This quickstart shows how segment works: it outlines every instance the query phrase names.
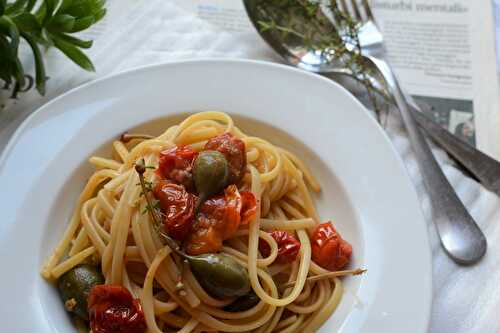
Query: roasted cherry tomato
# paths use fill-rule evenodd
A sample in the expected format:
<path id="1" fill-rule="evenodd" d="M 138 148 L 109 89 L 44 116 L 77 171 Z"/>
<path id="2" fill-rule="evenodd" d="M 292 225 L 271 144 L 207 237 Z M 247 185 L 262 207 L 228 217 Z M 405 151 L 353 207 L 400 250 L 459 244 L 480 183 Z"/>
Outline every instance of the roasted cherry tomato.
<path id="1" fill-rule="evenodd" d="M 349 263 L 352 252 L 352 247 L 348 242 L 343 239 L 333 226 L 331 222 L 327 222 L 319 225 L 315 230 L 311 238 L 312 254 L 312 259 L 320 266 L 331 271 L 339 270 L 345 267 Z"/>
<path id="2" fill-rule="evenodd" d="M 164 222 L 165 229 L 168 235 L 177 240 L 184 240 L 190 231 L 194 220 L 194 216 L 195 196 L 187 192 L 183 186 L 175 184 L 162 180 L 154 187 L 154 195 L 159 200 L 162 211 L 165 217 Z"/>
<path id="3" fill-rule="evenodd" d="M 290 263 L 296 260 L 301 246 L 300 242 L 290 233 L 286 231 L 279 230 L 275 230 L 270 233 L 277 243 L 278 247 L 278 255 L 275 261 L 277 263 Z M 263 240 L 259 240 L 259 250 L 264 257 L 269 257 L 271 250 L 269 244 Z"/>
<path id="4" fill-rule="evenodd" d="M 146 332 L 147 328 L 145 321 L 144 314 L 140 303 L 138 299 L 134 299 L 131 294 L 126 288 L 116 285 L 96 285 L 91 291 L 88 300 L 88 309 L 90 321 L 90 325 L 93 333 L 141 333 Z"/>
<path id="5" fill-rule="evenodd" d="M 188 253 L 193 255 L 205 253 L 217 252 L 221 249 L 223 241 L 229 238 L 238 230 L 241 220 L 242 202 L 242 198 L 236 186 L 231 184 L 225 190 L 223 195 L 214 197 L 205 201 L 201 206 L 197 219 L 193 226 L 193 233 L 191 233 L 186 245 L 186 249 Z"/>
<path id="6" fill-rule="evenodd" d="M 252 192 L 244 191 L 240 192 L 240 193 L 242 201 L 242 206 L 240 216 L 241 214 L 241 225 L 247 225 L 255 219 L 257 214 L 257 202 L 255 197 Z"/>
<path id="7" fill-rule="evenodd" d="M 186 146 L 175 146 L 166 150 L 165 150 L 160 153 L 158 172 L 161 176 L 177 184 L 184 185 L 189 190 L 194 189 L 194 185 L 192 173 L 192 168 L 193 162 L 198 153 Z"/>
<path id="8" fill-rule="evenodd" d="M 206 150 L 216 150 L 223 154 L 226 158 L 229 164 L 229 175 L 228 184 L 236 184 L 243 177 L 246 166 L 246 154 L 245 145 L 243 141 L 235 137 L 229 133 L 225 133 L 210 139 L 206 144 L 204 148 Z"/>

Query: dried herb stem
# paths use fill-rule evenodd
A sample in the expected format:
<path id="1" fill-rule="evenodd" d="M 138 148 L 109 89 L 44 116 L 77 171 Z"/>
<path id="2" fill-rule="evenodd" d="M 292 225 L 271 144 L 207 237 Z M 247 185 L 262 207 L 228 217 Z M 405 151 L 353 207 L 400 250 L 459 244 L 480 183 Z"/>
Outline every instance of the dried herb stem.
<path id="1" fill-rule="evenodd" d="M 154 138 L 152 135 L 145 134 L 141 134 L 137 133 L 136 134 L 132 134 L 125 132 L 120 137 L 120 141 L 124 143 L 127 143 L 134 139 L 145 140 L 146 140 Z"/>
<path id="2" fill-rule="evenodd" d="M 331 272 L 318 275 L 309 277 L 305 280 L 308 282 L 319 281 L 319 280 L 328 279 L 332 278 L 337 277 L 352 275 L 360 275 L 366 272 L 368 270 L 357 268 L 359 269 L 347 270 L 346 270 Z M 292 287 L 295 285 L 296 281 L 292 281 L 281 285 L 278 287 L 282 290 Z"/>
<path id="3" fill-rule="evenodd" d="M 183 258 L 187 259 L 188 257 L 185 253 L 180 250 L 180 246 L 171 238 L 166 233 L 161 230 L 161 226 L 160 219 L 157 214 L 157 212 L 149 195 L 150 190 L 148 190 L 144 176 L 147 169 L 144 159 L 140 159 L 135 165 L 135 169 L 138 174 L 143 193 L 146 201 L 148 211 L 153 222 L 154 227 L 159 234 L 165 241 L 170 248 L 177 254 Z"/>

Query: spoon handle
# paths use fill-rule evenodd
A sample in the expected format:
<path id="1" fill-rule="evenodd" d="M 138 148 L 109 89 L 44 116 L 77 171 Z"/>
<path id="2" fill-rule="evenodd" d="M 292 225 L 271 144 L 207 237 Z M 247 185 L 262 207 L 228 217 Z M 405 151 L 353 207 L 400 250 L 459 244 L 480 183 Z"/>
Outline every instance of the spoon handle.
<path id="1" fill-rule="evenodd" d="M 500 162 L 483 153 L 455 136 L 442 127 L 426 117 L 419 109 L 411 105 L 413 116 L 420 126 L 436 143 L 442 147 L 470 172 L 473 176 L 477 178 L 484 187 L 500 196 Z"/>
<path id="2" fill-rule="evenodd" d="M 400 111 L 414 152 L 429 195 L 436 227 L 443 247 L 449 256 L 459 264 L 473 264 L 482 258 L 486 251 L 486 240 L 483 234 L 464 206 L 448 181 L 439 165 L 435 159 L 425 139 L 419 129 L 416 121 L 401 90 L 398 82 L 392 70 L 386 62 L 373 57 L 368 57 L 380 71 L 392 93 Z"/>

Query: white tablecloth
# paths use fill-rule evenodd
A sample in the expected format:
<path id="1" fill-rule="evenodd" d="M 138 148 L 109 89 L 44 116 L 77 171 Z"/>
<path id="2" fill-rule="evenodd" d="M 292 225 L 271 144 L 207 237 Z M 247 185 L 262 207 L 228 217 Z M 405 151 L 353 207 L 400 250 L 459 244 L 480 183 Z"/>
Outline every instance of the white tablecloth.
<path id="1" fill-rule="evenodd" d="M 207 57 L 230 57 L 260 59 L 279 62 L 280 60 L 255 33 L 235 33 L 223 32 L 176 5 L 176 1 L 154 0 L 143 1 L 133 0 L 109 0 L 109 18 L 102 25 L 94 46 L 89 53 L 97 68 L 97 74 L 87 74 L 57 56 L 52 57 L 48 64 L 48 72 L 52 76 L 46 97 L 41 98 L 32 93 L 26 95 L 12 107 L 0 114 L 0 150 L 4 147 L 13 132 L 24 118 L 40 105 L 69 89 L 92 79 L 138 66 L 172 60 Z M 461 267 L 452 262 L 441 249 L 431 217 L 428 198 L 425 192 L 417 166 L 398 118 L 391 117 L 387 130 L 395 146 L 403 158 L 411 178 L 418 192 L 427 221 L 432 246 L 434 295 L 430 332 L 479 333 L 500 332 L 500 321 L 498 317 L 500 309 L 500 244 L 500 202 L 497 197 L 483 189 L 472 180 L 464 176 L 456 169 L 443 151 L 434 148 L 435 153 L 447 176 L 469 210 L 487 236 L 489 246 L 487 256 L 478 264 L 471 267 Z M 413 300 L 401 296 L 401 306 Z"/>

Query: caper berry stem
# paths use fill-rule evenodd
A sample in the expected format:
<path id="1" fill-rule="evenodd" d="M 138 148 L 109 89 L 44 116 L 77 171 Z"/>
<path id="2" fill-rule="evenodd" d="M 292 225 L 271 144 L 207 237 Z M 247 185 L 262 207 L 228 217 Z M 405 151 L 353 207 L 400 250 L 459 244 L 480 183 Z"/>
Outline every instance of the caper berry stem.
<path id="1" fill-rule="evenodd" d="M 206 194 L 205 196 L 202 192 L 198 197 L 195 203 L 194 212 L 196 217 L 197 216 L 198 216 L 199 211 L 202 205 L 207 199 Z"/>
<path id="2" fill-rule="evenodd" d="M 160 236 L 164 239 L 167 244 L 174 252 L 180 256 L 185 259 L 190 259 L 190 256 L 181 251 L 179 245 L 169 236 L 161 230 L 161 223 L 159 219 L 149 196 L 149 194 L 145 184 L 144 174 L 146 171 L 145 161 L 143 157 L 142 159 L 135 164 L 135 169 L 138 174 L 142 190 L 149 209 L 147 209 L 155 227 Z"/>
<path id="3" fill-rule="evenodd" d="M 329 278 L 345 276 L 350 275 L 360 275 L 366 272 L 368 270 L 357 268 L 359 269 L 337 271 L 325 273 L 310 277 L 305 280 L 308 282 L 318 281 L 320 280 Z M 295 285 L 296 281 L 292 281 L 281 285 L 279 287 L 280 290 L 284 290 L 284 289 L 292 287 Z"/>
<path id="4" fill-rule="evenodd" d="M 134 139 L 138 139 L 145 140 L 155 138 L 151 135 L 143 134 L 130 134 L 126 132 L 120 136 L 120 141 L 124 143 L 127 143 Z"/>

